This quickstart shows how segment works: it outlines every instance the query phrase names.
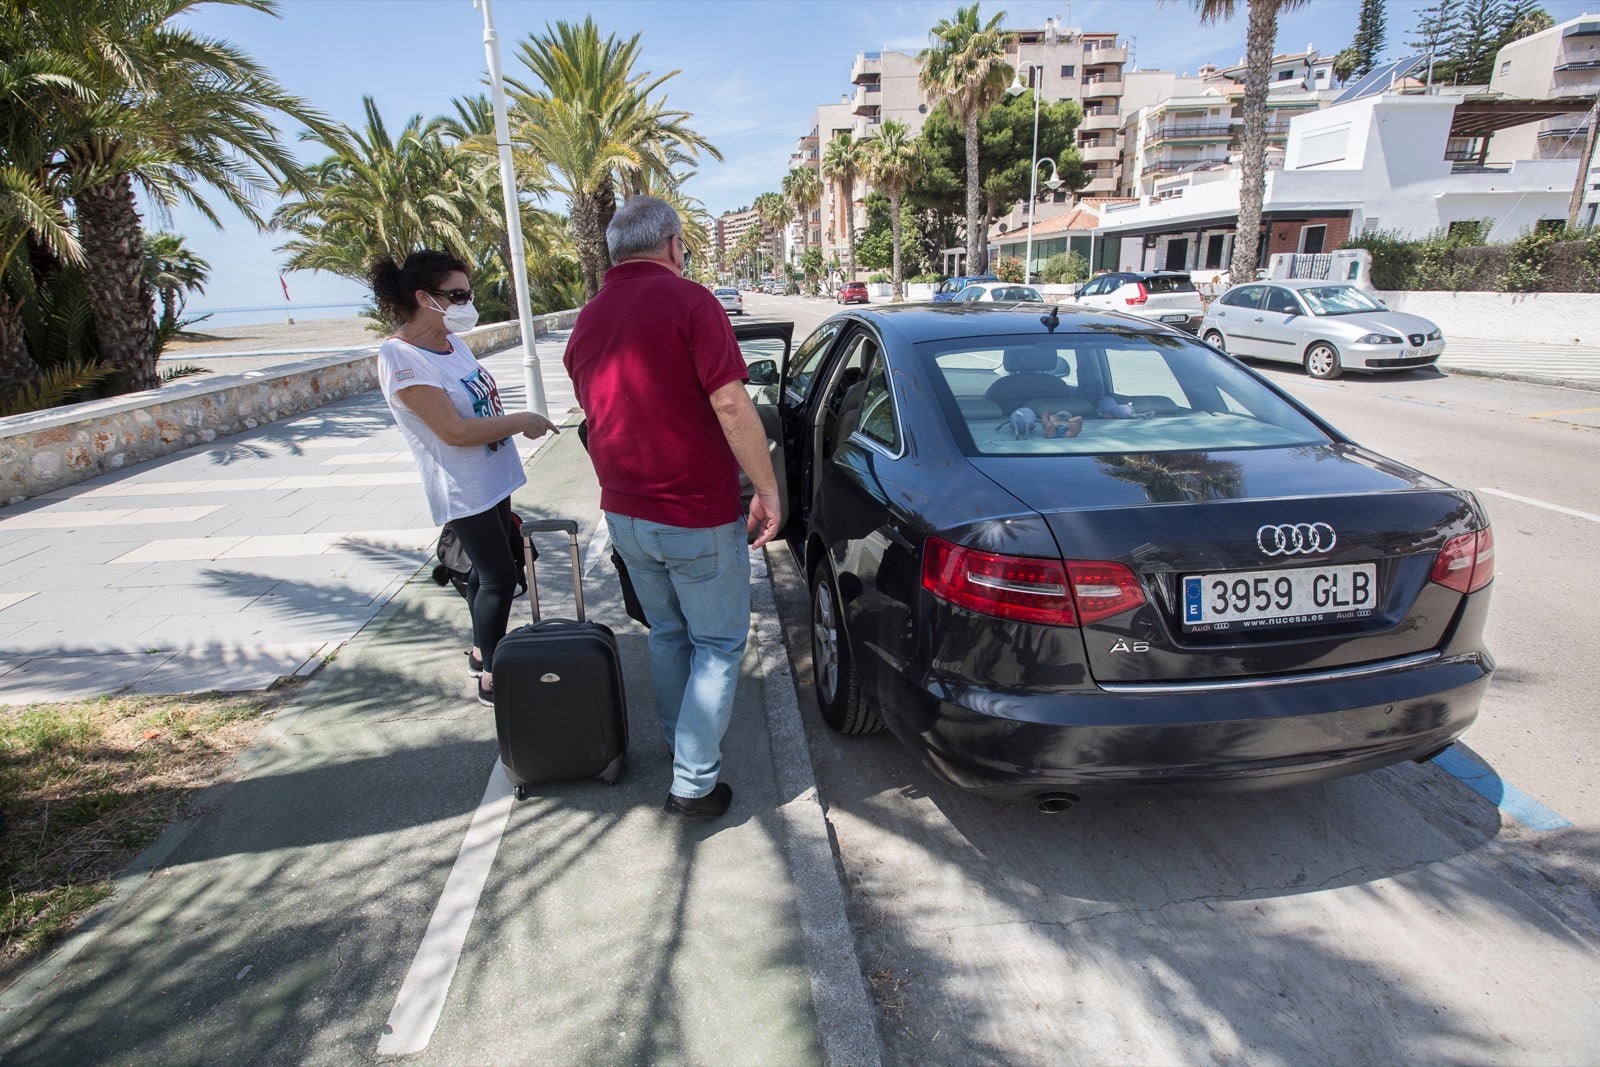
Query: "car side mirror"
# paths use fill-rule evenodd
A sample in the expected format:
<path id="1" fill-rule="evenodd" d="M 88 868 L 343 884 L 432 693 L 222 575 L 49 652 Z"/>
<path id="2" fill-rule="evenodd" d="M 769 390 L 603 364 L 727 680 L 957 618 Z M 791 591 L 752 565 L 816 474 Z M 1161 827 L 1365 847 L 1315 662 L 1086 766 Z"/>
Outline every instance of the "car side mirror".
<path id="1" fill-rule="evenodd" d="M 779 372 L 777 362 L 771 359 L 760 359 L 750 363 L 747 368 L 747 372 L 750 384 L 760 386 L 779 385 Z"/>

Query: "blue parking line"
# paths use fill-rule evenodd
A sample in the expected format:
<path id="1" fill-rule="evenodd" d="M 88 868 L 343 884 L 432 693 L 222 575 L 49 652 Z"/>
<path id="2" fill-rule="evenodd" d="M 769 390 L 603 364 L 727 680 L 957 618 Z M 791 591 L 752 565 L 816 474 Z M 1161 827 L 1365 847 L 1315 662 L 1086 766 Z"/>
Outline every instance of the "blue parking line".
<path id="1" fill-rule="evenodd" d="M 1572 826 L 1571 821 L 1535 800 L 1498 776 L 1494 771 L 1471 759 L 1453 745 L 1431 761 L 1441 769 L 1461 781 L 1469 788 L 1493 802 L 1503 812 L 1534 831 L 1556 830 Z"/>

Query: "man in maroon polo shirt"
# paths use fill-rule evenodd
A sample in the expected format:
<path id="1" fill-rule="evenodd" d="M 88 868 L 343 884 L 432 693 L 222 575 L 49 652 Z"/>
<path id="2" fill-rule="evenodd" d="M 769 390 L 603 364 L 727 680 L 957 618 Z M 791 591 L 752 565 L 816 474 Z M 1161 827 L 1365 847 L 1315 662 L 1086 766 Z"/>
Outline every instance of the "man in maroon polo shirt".
<path id="1" fill-rule="evenodd" d="M 721 740 L 728 726 L 749 624 L 749 531 L 758 547 L 775 536 L 779 517 L 777 486 L 762 425 L 745 388 L 747 368 L 722 305 L 707 289 L 682 277 L 687 261 L 679 218 L 672 206 L 654 197 L 634 196 L 617 211 L 606 232 L 612 262 L 599 294 L 580 312 L 563 359 L 588 422 L 588 442 L 611 540 L 626 563 L 648 621 L 655 704 L 673 760 L 673 780 L 664 810 L 681 816 L 717 818 L 728 810 L 732 789 L 721 780 Z M 741 467 L 756 490 L 746 519 L 742 514 L 738 474 Z"/>

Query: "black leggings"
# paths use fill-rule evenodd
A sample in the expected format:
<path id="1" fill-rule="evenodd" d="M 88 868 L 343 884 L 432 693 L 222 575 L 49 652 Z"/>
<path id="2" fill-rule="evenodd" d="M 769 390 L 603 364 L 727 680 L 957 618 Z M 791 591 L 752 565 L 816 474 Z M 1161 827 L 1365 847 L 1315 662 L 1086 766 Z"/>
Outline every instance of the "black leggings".
<path id="1" fill-rule="evenodd" d="M 467 599 L 472 620 L 473 640 L 480 653 L 485 668 L 491 670 L 496 647 L 506 632 L 519 574 L 519 566 L 511 546 L 512 527 L 510 497 L 484 512 L 452 520 L 450 524 L 472 566 L 467 588 Z"/>

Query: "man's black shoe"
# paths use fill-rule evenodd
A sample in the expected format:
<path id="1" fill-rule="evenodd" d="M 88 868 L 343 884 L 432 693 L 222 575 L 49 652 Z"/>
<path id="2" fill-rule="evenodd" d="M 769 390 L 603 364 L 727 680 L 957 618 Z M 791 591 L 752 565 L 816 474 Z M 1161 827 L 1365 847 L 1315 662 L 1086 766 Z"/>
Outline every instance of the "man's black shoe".
<path id="1" fill-rule="evenodd" d="M 731 803 L 732 791 L 730 785 L 720 781 L 708 795 L 698 798 L 684 798 L 670 793 L 664 805 L 664 810 L 669 813 L 688 818 L 700 818 L 715 819 L 725 814 Z"/>

